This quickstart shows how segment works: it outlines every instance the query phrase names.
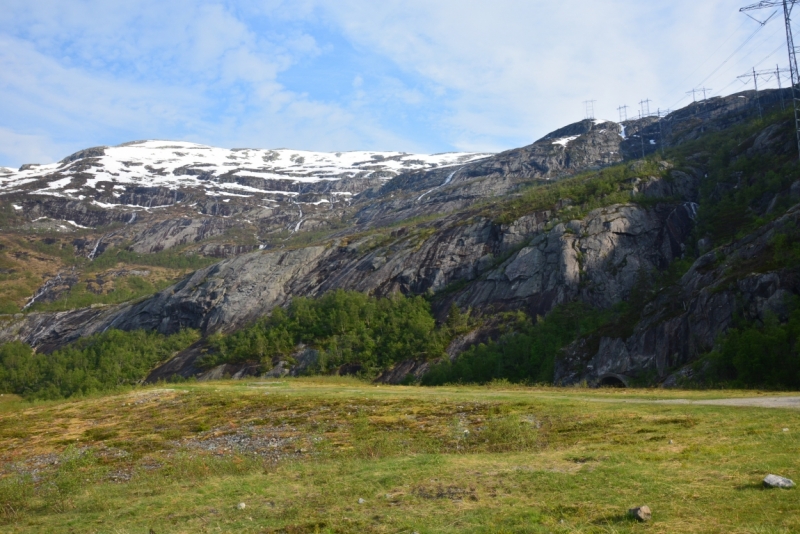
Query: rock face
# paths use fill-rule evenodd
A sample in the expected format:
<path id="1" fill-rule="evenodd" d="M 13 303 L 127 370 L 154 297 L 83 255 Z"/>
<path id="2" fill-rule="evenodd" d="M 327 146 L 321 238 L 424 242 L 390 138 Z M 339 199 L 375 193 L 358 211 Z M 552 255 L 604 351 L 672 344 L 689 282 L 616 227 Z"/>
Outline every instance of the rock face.
<path id="1" fill-rule="evenodd" d="M 608 121 L 586 120 L 558 129 L 528 146 L 504 152 L 453 168 L 412 172 L 397 177 L 376 192 L 363 195 L 364 199 L 376 199 L 361 208 L 355 217 L 363 224 L 389 223 L 407 218 L 437 213 L 448 213 L 465 207 L 479 199 L 506 194 L 536 180 L 551 180 L 621 162 L 622 125 Z"/>
<path id="2" fill-rule="evenodd" d="M 632 335 L 625 337 L 604 336 L 594 340 L 582 340 L 569 347 L 556 366 L 556 383 L 566 385 L 582 382 L 597 383 L 605 376 L 614 374 L 632 377 L 653 373 L 668 385 L 677 385 L 684 373 L 670 377 L 671 373 L 700 355 L 712 349 L 717 338 L 730 327 L 736 313 L 740 312 L 746 320 L 763 320 L 766 313 L 781 314 L 785 297 L 800 292 L 800 283 L 793 269 L 761 272 L 742 271 L 743 266 L 763 264 L 760 258 L 770 255 L 771 240 L 778 230 L 795 228 L 800 221 L 800 204 L 788 211 L 786 215 L 760 228 L 752 234 L 700 257 L 682 278 L 676 288 L 662 293 L 642 311 L 642 319 L 635 325 Z"/>
<path id="3" fill-rule="evenodd" d="M 693 226 L 694 208 L 691 203 L 676 206 L 667 205 L 649 209 L 628 205 L 618 205 L 593 211 L 586 218 L 558 225 L 550 231 L 537 234 L 528 244 L 496 268 L 491 270 L 458 298 L 458 304 L 476 307 L 491 303 L 500 308 L 513 308 L 524 302 L 531 313 L 544 314 L 560 303 L 578 299 L 600 308 L 606 308 L 626 298 L 636 282 L 640 272 L 662 268 L 681 255 L 683 242 Z"/>
<path id="4" fill-rule="evenodd" d="M 692 228 L 692 206 L 685 203 L 644 208 L 634 205 L 618 205 L 591 212 L 586 218 L 544 229 L 548 213 L 531 214 L 507 226 L 479 218 L 468 224 L 456 216 L 436 221 L 419 230 L 397 229 L 388 235 L 372 236 L 346 244 L 302 248 L 288 251 L 260 251 L 235 257 L 198 271 L 177 284 L 142 302 L 122 306 L 49 315 L 32 313 L 19 324 L 0 330 L 0 339 L 17 336 L 36 346 L 51 347 L 109 327 L 127 330 L 142 328 L 170 334 L 188 326 L 205 332 L 230 331 L 250 323 L 296 296 L 315 296 L 340 287 L 384 296 L 396 291 L 408 294 L 436 292 L 459 280 L 473 282 L 436 305 L 443 314 L 452 302 L 481 309 L 504 309 L 523 308 L 542 315 L 564 301 L 579 299 L 596 306 L 609 307 L 632 291 L 639 270 L 663 267 L 680 254 L 682 240 Z"/>

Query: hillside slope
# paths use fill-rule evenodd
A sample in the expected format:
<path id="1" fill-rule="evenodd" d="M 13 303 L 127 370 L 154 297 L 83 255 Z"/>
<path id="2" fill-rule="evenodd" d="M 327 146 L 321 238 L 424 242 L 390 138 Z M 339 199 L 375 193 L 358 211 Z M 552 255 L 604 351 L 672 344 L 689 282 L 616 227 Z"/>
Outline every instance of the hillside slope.
<path id="1" fill-rule="evenodd" d="M 607 121 L 583 121 L 556 131 L 529 146 L 495 155 L 446 155 L 416 162 L 401 155 L 383 156 L 385 167 L 359 175 L 326 166 L 330 160 L 307 158 L 319 165 L 314 178 L 301 176 L 289 166 L 279 171 L 265 168 L 254 197 L 231 196 L 228 203 L 208 200 L 224 190 L 255 186 L 248 166 L 267 152 L 230 153 L 248 161 L 226 176 L 221 163 L 204 167 L 179 159 L 137 178 L 150 181 L 175 180 L 183 186 L 151 194 L 149 199 L 174 209 L 202 210 L 226 239 L 213 246 L 228 247 L 225 260 L 208 266 L 186 265 L 200 268 L 150 297 L 62 311 L 36 311 L 8 318 L 0 328 L 0 340 L 21 340 L 45 352 L 108 328 L 156 330 L 167 335 L 191 327 L 206 335 L 232 332 L 247 326 L 296 297 L 318 297 L 338 288 L 376 295 L 426 295 L 437 318 L 443 322 L 453 305 L 473 313 L 472 331 L 452 358 L 478 340 L 498 339 L 491 326 L 498 312 L 521 310 L 531 317 L 544 316 L 567 303 L 580 302 L 592 309 L 612 311 L 634 302 L 637 308 L 614 312 L 607 325 L 570 345 L 555 366 L 553 380 L 562 383 L 640 380 L 673 383 L 669 376 L 713 349 L 715 341 L 737 321 L 762 321 L 767 310 L 780 310 L 781 300 L 799 292 L 794 281 L 794 195 L 800 194 L 792 133 L 775 91 L 762 94 L 761 105 L 774 115 L 759 124 L 751 93 L 699 102 L 659 120 L 649 118 L 618 124 Z M 114 269 L 163 256 L 176 227 L 193 229 L 194 218 L 176 219 L 174 210 L 167 219 L 147 223 L 140 232 L 159 245 L 141 248 L 146 240 L 130 241 L 129 223 L 109 223 L 81 231 L 103 234 L 73 271 L 88 270 L 104 262 Z M 278 199 L 285 195 L 281 208 L 326 205 L 324 215 L 295 219 L 320 221 L 313 233 L 297 222 L 289 231 L 258 233 L 258 242 L 230 230 L 274 224 L 273 214 L 259 219 L 246 203 L 263 194 Z M 346 187 L 349 179 L 369 180 L 369 173 L 395 172 L 405 164 L 413 169 L 372 185 L 363 183 L 342 204 L 312 200 L 332 191 L 314 188 Z M 213 230 L 198 240 L 178 238 L 175 246 L 196 243 L 194 249 L 176 248 L 169 258 L 202 258 Z M 31 228 L 33 214 L 48 202 L 33 195 L 21 211 L 30 220 L 15 228 Z M 61 165 L 99 163 L 114 151 L 88 152 Z M 781 263 L 773 261 L 777 233 L 790 254 Z M 70 194 L 81 196 L 76 183 L 61 177 L 46 187 L 70 187 Z M 272 180 L 282 181 L 301 189 L 276 194 Z M 201 169 L 213 169 L 213 186 L 202 183 Z M 77 284 L 59 289 L 47 298 L 55 302 Z M 87 208 L 86 198 L 60 201 Z M 202 351 L 196 351 L 183 368 L 196 372 L 192 362 Z M 181 274 L 165 259 L 164 268 L 177 278 Z M 202 185 L 205 201 L 192 197 Z M 17 188 L 34 184 L 17 177 Z M 153 147 L 137 143 L 119 150 Z M 121 186 L 112 179 L 108 195 Z M 118 213 L 103 204 L 101 213 Z M 19 224 L 21 214 L 5 220 Z"/>

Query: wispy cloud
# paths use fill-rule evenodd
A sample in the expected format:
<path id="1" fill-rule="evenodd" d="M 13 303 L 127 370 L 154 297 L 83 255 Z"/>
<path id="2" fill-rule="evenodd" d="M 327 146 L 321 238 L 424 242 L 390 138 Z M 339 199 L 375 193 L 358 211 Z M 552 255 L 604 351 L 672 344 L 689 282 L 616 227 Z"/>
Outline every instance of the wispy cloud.
<path id="1" fill-rule="evenodd" d="M 758 26 L 739 14 L 729 1 L 680 0 L 662 3 L 625 0 L 556 2 L 519 0 L 383 0 L 243 0 L 237 1 L 138 0 L 122 3 L 97 0 L 53 1 L 5 0 L 0 19 L 0 164 L 15 165 L 35 159 L 54 160 L 88 145 L 117 143 L 138 138 L 175 138 L 225 146 L 292 147 L 327 150 L 374 148 L 406 150 L 498 150 L 528 143 L 563 124 L 582 118 L 582 100 L 597 99 L 597 115 L 616 119 L 616 106 L 628 103 L 632 114 L 640 100 L 651 97 L 653 108 L 686 104 L 685 92 L 703 80 Z M 785 63 L 780 20 L 772 22 L 704 84 L 729 91 L 742 87 L 734 78 L 756 62 Z"/>

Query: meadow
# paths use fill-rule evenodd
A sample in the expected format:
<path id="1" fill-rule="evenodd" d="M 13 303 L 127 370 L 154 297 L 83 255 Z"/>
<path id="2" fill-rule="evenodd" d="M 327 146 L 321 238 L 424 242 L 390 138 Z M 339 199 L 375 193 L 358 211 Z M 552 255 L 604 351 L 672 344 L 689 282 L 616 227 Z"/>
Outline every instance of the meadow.
<path id="1" fill-rule="evenodd" d="M 800 480 L 800 409 L 696 404 L 711 399 L 788 396 L 754 391 L 673 391 L 654 389 L 531 388 L 498 382 L 485 386 L 378 386 L 352 378 L 317 378 L 231 381 L 161 385 L 66 400 L 30 402 L 9 394 L 0 397 L 0 528 L 3 532 L 142 533 L 216 532 L 277 533 L 384 532 L 388 533 L 661 532 L 787 533 L 800 531 L 800 501 L 797 490 L 766 490 L 760 482 L 769 472 Z M 639 523 L 625 516 L 628 508 L 646 504 L 654 511 L 651 522 Z"/>

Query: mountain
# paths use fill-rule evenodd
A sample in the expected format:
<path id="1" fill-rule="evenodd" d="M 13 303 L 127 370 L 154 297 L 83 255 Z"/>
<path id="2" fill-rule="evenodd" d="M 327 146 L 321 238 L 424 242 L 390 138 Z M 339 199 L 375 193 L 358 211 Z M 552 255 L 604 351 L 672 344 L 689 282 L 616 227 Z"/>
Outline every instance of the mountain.
<path id="1" fill-rule="evenodd" d="M 575 302 L 607 314 L 606 325 L 569 343 L 554 366 L 552 379 L 560 384 L 604 382 L 675 383 L 740 318 L 752 323 L 779 306 L 781 298 L 798 293 L 791 265 L 768 261 L 777 232 L 793 243 L 795 175 L 796 148 L 788 114 L 780 112 L 781 92 L 766 91 L 700 101 L 660 119 L 652 117 L 622 122 L 583 120 L 555 131 L 529 145 L 497 154 L 449 154 L 425 156 L 390 153 L 324 154 L 277 150 L 225 150 L 184 143 L 147 141 L 81 151 L 55 164 L 3 171 L 0 180 L 0 223 L 4 231 L 0 289 L 25 314 L 8 315 L 0 328 L 0 340 L 21 340 L 45 352 L 108 328 L 154 330 L 167 334 L 193 327 L 205 335 L 238 331 L 298 296 L 317 297 L 338 288 L 376 295 L 425 295 L 440 323 L 451 309 L 472 310 L 472 330 L 454 341 L 448 353 L 453 359 L 479 341 L 505 342 L 509 333 L 498 326 L 499 313 L 519 310 L 534 318 Z M 195 375 L 202 342 L 153 376 Z M 772 119 L 759 124 L 755 97 Z M 741 266 L 760 264 L 756 275 Z"/>

